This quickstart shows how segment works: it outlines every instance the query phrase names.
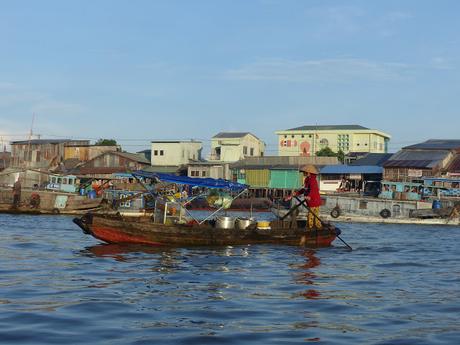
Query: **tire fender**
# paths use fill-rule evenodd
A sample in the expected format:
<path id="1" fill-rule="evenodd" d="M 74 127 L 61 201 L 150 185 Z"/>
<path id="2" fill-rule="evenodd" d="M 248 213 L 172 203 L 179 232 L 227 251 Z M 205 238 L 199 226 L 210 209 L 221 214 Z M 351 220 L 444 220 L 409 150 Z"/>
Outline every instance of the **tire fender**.
<path id="1" fill-rule="evenodd" d="M 332 216 L 330 217 L 337 218 L 341 215 L 341 211 L 339 207 L 335 207 L 331 210 L 330 214 Z"/>
<path id="2" fill-rule="evenodd" d="M 387 209 L 382 209 L 379 214 L 381 214 L 379 215 L 383 218 L 387 218 L 391 217 L 391 211 Z"/>

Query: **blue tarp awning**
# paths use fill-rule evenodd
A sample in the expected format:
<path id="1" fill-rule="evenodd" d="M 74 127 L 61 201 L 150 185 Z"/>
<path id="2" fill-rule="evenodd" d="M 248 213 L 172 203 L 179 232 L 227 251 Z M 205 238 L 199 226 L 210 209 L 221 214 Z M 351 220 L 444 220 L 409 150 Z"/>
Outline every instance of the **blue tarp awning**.
<path id="1" fill-rule="evenodd" d="M 222 179 L 202 178 L 193 178 L 185 176 L 179 176 L 168 174 L 163 173 L 149 172 L 140 170 L 132 173 L 133 176 L 138 177 L 157 179 L 164 182 L 186 185 L 194 186 L 199 187 L 219 189 L 225 189 L 235 191 L 240 191 L 249 187 L 244 184 L 237 183 Z"/>
<path id="2" fill-rule="evenodd" d="M 341 165 L 327 165 L 320 169 L 320 174 L 383 174 L 383 168 L 378 166 L 363 166 Z"/>

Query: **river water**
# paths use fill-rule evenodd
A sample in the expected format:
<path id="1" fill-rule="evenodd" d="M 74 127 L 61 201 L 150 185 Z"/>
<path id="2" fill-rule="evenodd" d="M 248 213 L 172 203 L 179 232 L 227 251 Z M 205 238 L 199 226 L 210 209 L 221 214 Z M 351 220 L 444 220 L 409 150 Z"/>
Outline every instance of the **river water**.
<path id="1" fill-rule="evenodd" d="M 331 248 L 311 250 L 298 247 L 265 245 L 211 248 L 162 249 L 105 245 L 82 233 L 68 216 L 26 216 L 0 215 L 0 344 L 292 344 L 303 343 L 338 344 L 459 344 L 460 338 L 460 227 L 359 224 L 338 224 L 343 231 L 342 236 L 354 249 L 351 253 L 337 240 Z"/>

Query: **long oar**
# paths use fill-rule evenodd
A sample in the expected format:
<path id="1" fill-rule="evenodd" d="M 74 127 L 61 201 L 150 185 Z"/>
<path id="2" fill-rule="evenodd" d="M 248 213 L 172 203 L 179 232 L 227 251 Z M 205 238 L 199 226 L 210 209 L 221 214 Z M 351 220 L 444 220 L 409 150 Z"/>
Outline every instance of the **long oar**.
<path id="1" fill-rule="evenodd" d="M 294 206 L 283 216 L 281 217 L 277 216 L 281 219 L 279 220 L 284 220 L 286 218 L 293 212 L 302 205 L 303 201 L 301 203 Z"/>
<path id="2" fill-rule="evenodd" d="M 305 204 L 306 200 L 300 200 L 296 195 L 295 197 L 298 202 L 299 202 L 299 206 L 302 205 L 318 220 L 319 220 L 322 225 L 324 226 L 325 224 L 321 218 L 319 218 L 319 216 L 315 214 L 307 204 Z M 340 240 L 351 250 L 353 250 L 351 246 L 346 243 L 340 236 L 341 231 L 340 228 L 336 227 L 339 231 L 340 232 L 336 234 L 336 237 Z"/>

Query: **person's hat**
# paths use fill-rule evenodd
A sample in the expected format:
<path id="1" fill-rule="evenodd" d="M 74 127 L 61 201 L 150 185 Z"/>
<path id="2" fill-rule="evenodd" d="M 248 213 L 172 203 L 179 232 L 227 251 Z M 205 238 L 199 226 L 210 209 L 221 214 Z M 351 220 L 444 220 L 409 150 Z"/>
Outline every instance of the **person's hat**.
<path id="1" fill-rule="evenodd" d="M 299 171 L 306 172 L 313 174 L 318 174 L 318 171 L 314 165 L 308 164 L 309 165 L 302 166 L 299 170 Z"/>

